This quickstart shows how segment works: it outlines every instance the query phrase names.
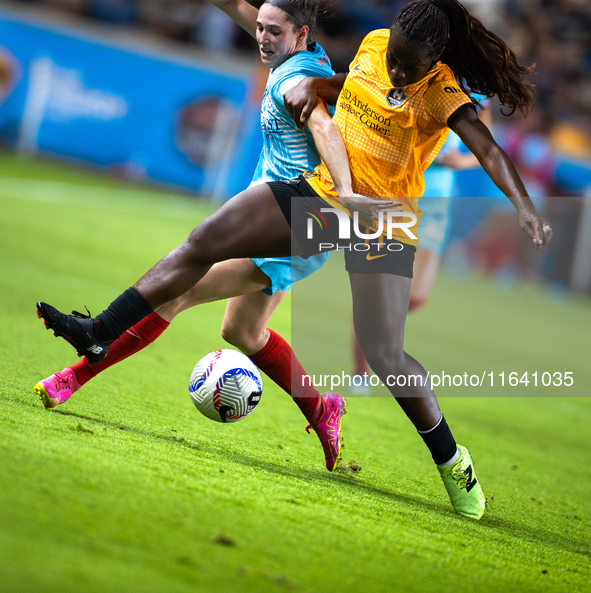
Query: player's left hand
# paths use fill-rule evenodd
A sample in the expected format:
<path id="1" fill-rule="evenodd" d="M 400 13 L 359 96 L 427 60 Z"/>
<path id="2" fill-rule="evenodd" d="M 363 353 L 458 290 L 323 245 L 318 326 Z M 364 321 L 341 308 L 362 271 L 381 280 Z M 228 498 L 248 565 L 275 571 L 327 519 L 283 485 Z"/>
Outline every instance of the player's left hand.
<path id="1" fill-rule="evenodd" d="M 545 218 L 541 216 L 535 211 L 531 212 L 527 211 L 521 211 L 519 217 L 519 223 L 521 227 L 538 249 L 542 247 L 548 243 L 552 236 L 552 229 L 549 223 Z"/>

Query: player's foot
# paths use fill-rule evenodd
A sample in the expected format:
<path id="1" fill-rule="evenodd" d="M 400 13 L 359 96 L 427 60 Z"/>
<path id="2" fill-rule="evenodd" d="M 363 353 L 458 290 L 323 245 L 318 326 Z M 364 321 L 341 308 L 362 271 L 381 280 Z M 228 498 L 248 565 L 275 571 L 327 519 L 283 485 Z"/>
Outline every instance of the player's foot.
<path id="1" fill-rule="evenodd" d="M 37 304 L 37 316 L 44 321 L 46 328 L 54 331 L 54 335 L 61 337 L 74 346 L 80 356 L 85 356 L 92 365 L 101 361 L 106 357 L 109 347 L 114 340 L 105 341 L 99 340 L 94 331 L 95 320 L 88 315 L 84 315 L 75 311 L 70 315 L 65 315 L 46 303 L 41 302 Z"/>
<path id="2" fill-rule="evenodd" d="M 318 436 L 324 450 L 326 467 L 328 471 L 333 471 L 337 466 L 340 460 L 343 446 L 343 442 L 341 430 L 341 418 L 346 412 L 347 402 L 339 393 L 329 392 L 321 395 L 320 409 L 318 418 L 306 427 L 306 430 L 309 434 L 311 428 L 315 431 Z"/>
<path id="3" fill-rule="evenodd" d="M 455 463 L 450 466 L 437 466 L 453 507 L 458 514 L 475 519 L 480 519 L 484 513 L 485 507 L 485 498 L 481 486 L 477 479 L 472 459 L 469 452 L 464 446 L 458 445 L 460 453 L 460 457 Z"/>
<path id="4" fill-rule="evenodd" d="M 70 368 L 66 368 L 61 372 L 56 373 L 36 384 L 33 391 L 38 395 L 46 408 L 53 408 L 67 400 L 75 392 L 80 388 L 74 372 Z"/>

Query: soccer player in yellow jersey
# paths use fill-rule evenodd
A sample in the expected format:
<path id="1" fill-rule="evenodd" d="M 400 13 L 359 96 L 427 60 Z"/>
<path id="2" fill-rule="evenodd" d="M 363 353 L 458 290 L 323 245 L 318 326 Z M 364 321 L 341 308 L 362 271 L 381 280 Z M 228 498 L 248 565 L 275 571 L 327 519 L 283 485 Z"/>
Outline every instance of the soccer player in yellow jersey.
<path id="1" fill-rule="evenodd" d="M 331 88 L 338 97 L 334 121 L 327 115 L 323 103 L 315 100 L 308 124 L 323 162 L 305 178 L 252 186 L 232 199 L 193 230 L 186 241 L 166 256 L 95 318 L 68 317 L 43 302 L 36 306 L 47 327 L 73 344 L 79 353 L 92 352 L 97 363 L 115 339 L 157 307 L 180 296 L 193 287 L 216 262 L 239 257 L 309 256 L 322 250 L 345 246 L 346 267 L 350 274 L 355 329 L 364 354 L 375 373 L 390 387 L 392 394 L 422 436 L 437 466 L 456 512 L 479 520 L 486 503 L 468 449 L 456 444 L 421 365 L 404 350 L 404 326 L 408 306 L 419 215 L 418 201 L 423 189 L 423 173 L 443 143 L 449 126 L 456 132 L 517 209 L 521 226 L 538 248 L 549 242 L 552 232 L 549 223 L 537 213 L 514 166 L 478 118 L 463 85 L 485 96 L 496 96 L 511 111 L 528 111 L 533 106 L 533 92 L 523 79 L 529 70 L 520 66 L 511 50 L 455 0 L 415 0 L 401 9 L 390 30 L 373 32 L 364 41 L 345 81 L 327 79 L 323 92 Z"/>
<path id="2" fill-rule="evenodd" d="M 449 129 L 466 108 L 473 108 L 472 100 L 460 89 L 450 68 L 441 62 L 433 65 L 419 81 L 404 84 L 403 78 L 391 82 L 384 59 L 390 38 L 390 30 L 379 30 L 371 33 L 365 38 L 352 64 L 336 103 L 334 120 L 341 130 L 346 130 L 348 156 L 352 179 L 352 188 L 355 193 L 370 197 L 397 197 L 405 211 L 414 213 L 417 221 L 409 229 L 415 236 L 420 221 L 419 198 L 424 192 L 423 172 L 430 164 L 445 142 Z M 308 182 L 313 189 L 335 208 L 347 210 L 339 199 L 332 177 L 325 163 L 321 164 L 312 175 L 306 176 Z M 393 236 L 404 243 L 417 244 L 404 230 L 396 229 Z"/>

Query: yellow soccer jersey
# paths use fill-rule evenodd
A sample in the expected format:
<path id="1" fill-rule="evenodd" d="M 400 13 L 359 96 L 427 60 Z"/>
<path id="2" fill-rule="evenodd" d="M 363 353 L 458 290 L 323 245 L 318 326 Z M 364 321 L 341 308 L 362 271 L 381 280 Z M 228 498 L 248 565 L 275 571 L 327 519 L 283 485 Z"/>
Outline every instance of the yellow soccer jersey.
<path id="1" fill-rule="evenodd" d="M 385 58 L 390 32 L 387 28 L 370 33 L 362 42 L 338 99 L 333 120 L 337 123 L 346 144 L 355 193 L 375 198 L 390 199 L 401 202 L 403 209 L 417 215 L 417 225 L 410 228 L 415 237 L 422 212 L 418 209 L 418 201 L 424 190 L 423 172 L 431 163 L 445 142 L 449 131 L 448 120 L 461 107 L 472 103 L 469 97 L 460 89 L 450 68 L 439 62 L 419 82 L 399 88 L 393 88 L 388 76 Z M 322 162 L 314 172 L 306 175 L 306 179 L 316 192 L 337 208 L 347 211 L 340 203 L 327 167 Z M 405 243 L 417 244 L 403 232 L 394 230 L 393 237 Z"/>

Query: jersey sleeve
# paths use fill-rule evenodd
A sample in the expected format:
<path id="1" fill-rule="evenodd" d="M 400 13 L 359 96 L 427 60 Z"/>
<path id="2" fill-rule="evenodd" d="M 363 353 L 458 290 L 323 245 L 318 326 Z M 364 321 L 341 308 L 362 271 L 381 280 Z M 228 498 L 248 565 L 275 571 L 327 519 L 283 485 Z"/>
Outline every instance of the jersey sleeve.
<path id="1" fill-rule="evenodd" d="M 327 77 L 334 74 L 333 70 L 321 59 L 321 63 L 317 63 L 318 57 L 311 55 L 305 55 L 300 59 L 275 82 L 270 90 L 270 94 L 275 102 L 283 111 L 287 112 L 284 108 L 284 94 L 299 83 L 303 79 L 309 77 Z"/>
<path id="2" fill-rule="evenodd" d="M 385 29 L 372 31 L 367 34 L 361 43 L 355 56 L 349 66 L 349 71 L 355 70 L 359 70 L 363 71 L 368 65 L 366 60 L 370 59 L 370 54 L 376 53 L 376 49 L 375 46 L 377 41 L 381 47 L 384 36 L 389 37 L 389 31 Z"/>
<path id="3" fill-rule="evenodd" d="M 307 77 L 300 72 L 295 72 L 290 75 L 283 78 L 274 85 L 272 92 L 274 100 L 281 104 L 283 103 L 283 98 L 284 94 L 297 85 L 302 80 Z"/>
<path id="4" fill-rule="evenodd" d="M 449 126 L 462 109 L 468 107 L 476 109 L 469 96 L 464 93 L 456 82 L 448 78 L 436 80 L 432 83 L 425 94 L 424 101 L 425 108 L 430 117 L 442 126 Z"/>

